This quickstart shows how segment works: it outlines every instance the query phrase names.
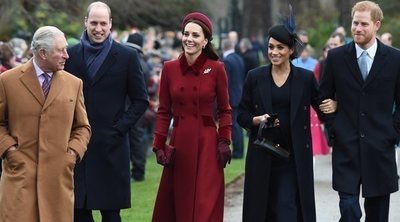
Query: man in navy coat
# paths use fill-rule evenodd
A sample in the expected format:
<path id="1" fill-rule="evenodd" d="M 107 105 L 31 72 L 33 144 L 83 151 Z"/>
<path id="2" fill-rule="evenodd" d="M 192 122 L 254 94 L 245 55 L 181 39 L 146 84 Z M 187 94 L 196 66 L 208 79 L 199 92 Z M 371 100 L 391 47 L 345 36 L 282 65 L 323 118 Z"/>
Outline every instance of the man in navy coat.
<path id="1" fill-rule="evenodd" d="M 223 53 L 223 60 L 228 78 L 228 86 L 230 105 L 232 108 L 232 145 L 233 149 L 232 158 L 243 158 L 243 149 L 244 145 L 243 136 L 243 132 L 241 126 L 237 122 L 238 111 L 238 107 L 240 102 L 245 78 L 245 67 L 244 62 L 240 55 L 236 53 L 234 47 L 234 43 L 229 39 L 223 39 L 221 42 L 221 46 Z"/>
<path id="2" fill-rule="evenodd" d="M 83 33 L 79 44 L 74 46 L 68 50 L 70 57 L 64 68 L 84 81 L 83 89 L 89 121 L 92 127 L 92 137 L 89 143 L 87 153 L 80 163 L 75 167 L 75 222 L 82 222 L 93 221 L 92 210 L 100 210 L 104 221 L 111 222 L 121 222 L 120 209 L 130 208 L 130 168 L 128 138 L 127 133 L 130 127 L 134 125 L 148 107 L 148 99 L 144 79 L 136 51 L 121 45 L 113 40 L 110 34 L 112 18 L 110 9 L 104 2 L 95 2 L 89 5 L 85 19 L 85 25 L 86 29 Z M 127 108 L 125 104 L 127 96 L 132 103 Z"/>
<path id="3" fill-rule="evenodd" d="M 341 215 L 340 222 L 350 222 L 359 221 L 362 215 L 359 203 L 360 188 L 362 185 L 362 195 L 365 199 L 364 207 L 366 215 L 366 221 L 370 222 L 374 221 L 378 222 L 388 221 L 390 193 L 398 191 L 398 178 L 395 157 L 395 144 L 399 141 L 400 120 L 400 51 L 384 45 L 376 38 L 376 34 L 380 27 L 384 15 L 376 3 L 369 1 L 362 1 L 354 5 L 352 12 L 352 25 L 351 29 L 354 41 L 343 46 L 329 50 L 320 88 L 322 98 L 337 98 L 337 110 L 333 117 L 332 126 L 333 146 L 332 160 L 333 168 L 333 187 L 339 194 L 340 200 L 339 204 Z M 358 63 L 366 65 L 364 79 L 362 73 L 363 68 Z M 363 57 L 364 50 L 367 54 Z M 393 113 L 394 103 L 396 108 Z"/>

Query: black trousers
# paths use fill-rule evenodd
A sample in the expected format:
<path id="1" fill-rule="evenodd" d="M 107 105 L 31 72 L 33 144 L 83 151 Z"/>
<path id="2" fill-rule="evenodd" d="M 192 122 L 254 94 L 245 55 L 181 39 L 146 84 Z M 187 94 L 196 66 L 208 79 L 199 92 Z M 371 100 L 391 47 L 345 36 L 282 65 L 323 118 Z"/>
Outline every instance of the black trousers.
<path id="1" fill-rule="evenodd" d="M 143 116 L 130 130 L 129 133 L 130 153 L 130 157 L 132 166 L 131 171 L 131 177 L 136 181 L 140 181 L 144 180 L 145 174 L 145 169 L 147 154 L 149 147 L 148 141 L 147 128 L 144 123 Z"/>
<path id="2" fill-rule="evenodd" d="M 364 208 L 366 216 L 365 218 L 365 222 L 388 222 L 390 198 L 390 194 L 376 197 L 368 197 L 364 198 Z M 361 218 L 362 214 L 359 202 L 359 194 L 350 194 L 342 192 L 339 192 L 339 196 L 340 200 L 339 204 L 341 216 L 339 222 L 359 222 Z"/>
<path id="3" fill-rule="evenodd" d="M 74 222 L 95 222 L 92 215 L 92 210 L 86 209 L 79 209 L 75 208 L 74 211 Z M 100 210 L 102 217 L 102 222 L 120 222 L 122 221 L 120 215 L 120 210 Z"/>
<path id="4" fill-rule="evenodd" d="M 232 107 L 232 146 L 233 150 L 232 155 L 233 158 L 242 158 L 244 154 L 244 145 L 243 130 L 237 121 L 238 112 L 238 108 L 234 107 Z"/>

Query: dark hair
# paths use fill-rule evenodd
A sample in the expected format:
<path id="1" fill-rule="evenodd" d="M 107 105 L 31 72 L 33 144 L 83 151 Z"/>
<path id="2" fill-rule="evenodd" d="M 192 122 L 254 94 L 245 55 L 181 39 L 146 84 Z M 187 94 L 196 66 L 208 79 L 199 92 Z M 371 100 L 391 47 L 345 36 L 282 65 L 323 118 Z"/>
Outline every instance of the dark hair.
<path id="1" fill-rule="evenodd" d="M 197 24 L 201 27 L 205 36 L 205 37 L 208 41 L 204 49 L 203 50 L 206 56 L 210 59 L 215 60 L 219 60 L 219 58 L 218 54 L 213 46 L 212 42 L 211 44 L 212 39 L 212 35 L 210 30 L 209 30 L 205 24 L 200 21 L 196 20 L 189 20 L 185 25 L 183 28 L 182 26 L 182 34 L 184 31 L 185 26 L 190 22 Z"/>

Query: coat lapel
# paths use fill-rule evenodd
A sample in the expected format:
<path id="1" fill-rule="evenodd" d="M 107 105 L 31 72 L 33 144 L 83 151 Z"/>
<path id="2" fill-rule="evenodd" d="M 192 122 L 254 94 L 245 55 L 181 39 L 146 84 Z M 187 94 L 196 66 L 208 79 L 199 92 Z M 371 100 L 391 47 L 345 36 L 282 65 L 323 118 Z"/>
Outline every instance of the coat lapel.
<path id="1" fill-rule="evenodd" d="M 291 80 L 290 88 L 291 86 L 290 101 L 290 116 L 291 122 L 292 124 L 296 116 L 298 110 L 298 107 L 302 98 L 304 90 L 304 84 L 305 86 L 304 79 L 306 79 L 302 77 L 300 73 L 298 73 L 296 68 L 291 64 L 291 78 L 290 76 Z"/>
<path id="2" fill-rule="evenodd" d="M 270 114 L 273 112 L 272 107 L 271 87 L 272 81 L 273 81 L 271 73 L 271 65 L 267 65 L 265 69 L 262 69 L 261 73 L 258 76 L 257 81 L 259 85 L 258 89 L 261 96 L 262 100 L 262 104 L 264 109 L 266 113 Z"/>
<path id="3" fill-rule="evenodd" d="M 60 93 L 65 84 L 62 71 L 58 71 L 54 73 L 53 74 L 50 90 L 48 95 L 45 101 L 43 108 L 43 110 L 47 108 L 54 100 Z"/>
<path id="4" fill-rule="evenodd" d="M 365 86 L 372 82 L 372 81 L 378 74 L 388 59 L 386 59 L 387 53 L 387 48 L 378 40 L 377 39 L 378 46 L 372 65 L 369 73 L 367 77 L 365 82 Z"/>
<path id="5" fill-rule="evenodd" d="M 20 80 L 22 83 L 28 90 L 39 103 L 43 106 L 45 101 L 45 99 L 42 88 L 41 87 L 33 65 L 33 61 L 32 59 L 22 66 L 25 66 L 20 70 L 22 71 L 22 75 L 20 76 Z"/>
<path id="6" fill-rule="evenodd" d="M 72 52 L 71 51 L 70 57 L 73 61 L 74 66 L 78 66 L 76 68 L 76 70 L 79 70 L 75 73 L 70 73 L 72 74 L 83 80 L 85 82 L 90 83 L 93 81 L 89 76 L 87 72 L 87 70 L 86 63 L 80 61 L 84 61 L 83 50 L 82 44 L 79 44 L 77 49 Z"/>
<path id="7" fill-rule="evenodd" d="M 348 44 L 345 52 L 344 59 L 352 75 L 360 85 L 364 85 L 364 81 L 362 77 L 361 72 L 359 68 L 357 60 L 356 55 L 355 43 L 353 42 L 352 44 Z"/>
<path id="8" fill-rule="evenodd" d="M 100 67 L 97 73 L 92 80 L 91 83 L 92 87 L 105 73 L 107 73 L 110 67 L 114 64 L 117 57 L 117 53 L 118 53 L 115 47 L 115 43 L 114 42 L 104 62 Z"/>

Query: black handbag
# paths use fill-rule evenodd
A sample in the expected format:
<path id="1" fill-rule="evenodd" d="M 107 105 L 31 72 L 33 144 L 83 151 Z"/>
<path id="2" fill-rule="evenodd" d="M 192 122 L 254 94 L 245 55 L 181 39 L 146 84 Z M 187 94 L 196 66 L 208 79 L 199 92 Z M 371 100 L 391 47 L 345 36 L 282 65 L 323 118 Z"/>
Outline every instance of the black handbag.
<path id="1" fill-rule="evenodd" d="M 275 138 L 278 133 L 280 133 L 280 126 L 276 123 L 276 119 L 279 119 L 278 118 L 277 114 L 274 114 L 269 117 L 267 121 L 260 123 L 258 131 L 257 138 L 254 142 L 254 144 L 258 147 L 262 149 L 264 149 L 271 153 L 271 154 L 280 158 L 287 159 L 289 158 L 290 154 L 290 152 L 284 148 L 274 141 Z"/>

